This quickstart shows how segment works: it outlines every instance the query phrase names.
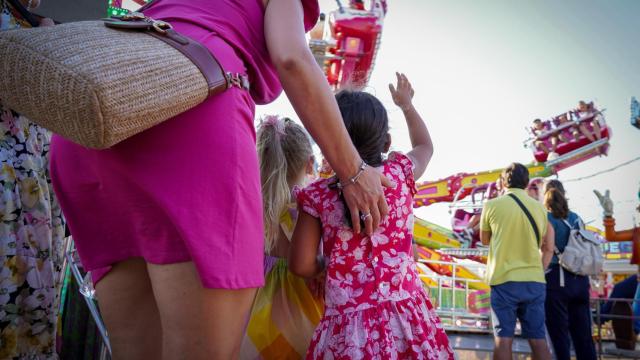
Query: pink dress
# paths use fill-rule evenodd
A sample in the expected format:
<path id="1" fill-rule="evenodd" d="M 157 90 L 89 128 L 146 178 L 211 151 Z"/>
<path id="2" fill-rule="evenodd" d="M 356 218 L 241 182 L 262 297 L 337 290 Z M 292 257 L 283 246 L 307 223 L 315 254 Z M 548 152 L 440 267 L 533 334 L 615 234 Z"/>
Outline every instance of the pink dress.
<path id="1" fill-rule="evenodd" d="M 454 355 L 447 337 L 419 279 L 412 254 L 411 233 L 413 218 L 412 209 L 413 197 L 416 192 L 411 159 L 399 153 L 393 153 L 383 166 L 383 173 L 397 184 L 396 188 L 385 190 L 386 199 L 390 207 L 389 215 L 371 237 L 355 234 L 346 225 L 343 205 L 336 190 L 328 188 L 331 179 L 322 179 L 310 185 L 299 194 L 298 201 L 304 211 L 322 221 L 323 252 L 330 255 L 326 276 L 325 301 L 325 313 L 315 332 L 306 359 L 453 359 Z"/>
<path id="2" fill-rule="evenodd" d="M 282 89 L 267 50 L 264 32 L 264 9 L 261 0 L 234 1 L 230 0 L 158 0 L 145 14 L 171 23 L 177 31 L 202 43 L 213 52 L 226 71 L 246 73 L 250 76 L 251 92 L 234 88 L 208 99 L 197 107 L 106 150 L 87 149 L 57 136 L 53 138 L 51 166 L 54 187 L 74 238 L 83 265 L 92 272 L 97 282 L 114 263 L 140 256 L 153 265 L 194 261 L 204 287 L 234 289 L 262 286 L 264 282 L 263 263 L 263 227 L 259 170 L 255 144 L 254 116 L 255 104 L 269 103 L 279 95 Z M 305 26 L 307 30 L 313 26 L 319 13 L 317 0 L 301 0 L 305 11 Z"/>

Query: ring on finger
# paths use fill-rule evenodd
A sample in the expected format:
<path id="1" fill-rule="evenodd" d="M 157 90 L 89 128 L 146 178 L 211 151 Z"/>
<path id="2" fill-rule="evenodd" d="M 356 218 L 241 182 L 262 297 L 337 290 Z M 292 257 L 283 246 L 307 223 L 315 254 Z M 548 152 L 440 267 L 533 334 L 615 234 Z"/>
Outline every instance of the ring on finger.
<path id="1" fill-rule="evenodd" d="M 368 214 L 362 214 L 360 215 L 360 219 L 363 221 L 365 221 L 367 218 L 372 216 L 371 213 L 366 213 Z"/>

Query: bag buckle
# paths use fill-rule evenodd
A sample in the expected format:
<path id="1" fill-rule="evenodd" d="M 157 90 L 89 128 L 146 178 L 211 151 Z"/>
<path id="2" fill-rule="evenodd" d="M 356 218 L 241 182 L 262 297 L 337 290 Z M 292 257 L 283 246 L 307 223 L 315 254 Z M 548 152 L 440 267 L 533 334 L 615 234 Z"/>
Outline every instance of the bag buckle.
<path id="1" fill-rule="evenodd" d="M 168 30 L 172 29 L 172 25 L 167 22 L 161 20 L 157 20 L 149 19 L 152 23 L 152 26 L 155 31 L 161 34 L 165 34 Z"/>
<path id="2" fill-rule="evenodd" d="M 167 30 L 172 29 L 172 25 L 166 21 L 158 20 L 145 16 L 142 12 L 130 12 L 128 13 L 116 18 L 122 21 L 131 22 L 137 22 L 141 21 L 147 23 L 155 31 L 161 34 L 166 34 Z"/>
<path id="3" fill-rule="evenodd" d="M 249 90 L 250 86 L 250 84 L 247 76 L 242 74 L 236 73 L 227 72 L 226 74 L 227 80 L 227 88 L 234 87 L 236 87 L 245 90 Z"/>

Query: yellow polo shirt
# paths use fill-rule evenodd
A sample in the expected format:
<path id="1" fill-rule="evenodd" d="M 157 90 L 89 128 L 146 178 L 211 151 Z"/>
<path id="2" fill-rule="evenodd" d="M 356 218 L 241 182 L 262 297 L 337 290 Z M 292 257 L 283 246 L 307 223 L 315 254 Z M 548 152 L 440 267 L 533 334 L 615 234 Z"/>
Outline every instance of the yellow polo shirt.
<path id="1" fill-rule="evenodd" d="M 540 243 L 546 233 L 548 221 L 547 212 L 541 203 L 530 197 L 524 190 L 515 188 L 508 189 L 505 195 L 488 201 L 483 208 L 480 225 L 481 231 L 492 231 L 487 264 L 486 281 L 491 285 L 498 285 L 509 281 L 520 282 L 535 282 L 546 283 L 541 258 L 540 247 L 530 222 L 525 214 L 516 202 L 506 194 L 512 193 L 524 204 L 531 214 L 538 227 L 541 236 Z"/>

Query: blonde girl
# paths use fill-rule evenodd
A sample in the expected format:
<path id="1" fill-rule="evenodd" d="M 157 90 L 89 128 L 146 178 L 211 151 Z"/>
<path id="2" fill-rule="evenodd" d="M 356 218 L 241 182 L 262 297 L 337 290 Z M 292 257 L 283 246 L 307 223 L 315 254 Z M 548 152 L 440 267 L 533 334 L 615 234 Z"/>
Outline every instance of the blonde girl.
<path id="1" fill-rule="evenodd" d="M 260 166 L 265 234 L 265 286 L 258 291 L 241 349 L 241 359 L 291 359 L 300 358 L 305 354 L 314 330 L 322 316 L 323 304 L 322 297 L 316 290 L 321 288 L 314 281 L 308 281 L 291 273 L 288 269 L 287 264 L 291 236 L 297 218 L 296 209 L 292 194 L 296 192 L 299 186 L 303 186 L 308 176 L 314 174 L 314 159 L 310 140 L 303 128 L 289 119 L 270 115 L 261 122 L 257 134 L 257 146 Z"/>

